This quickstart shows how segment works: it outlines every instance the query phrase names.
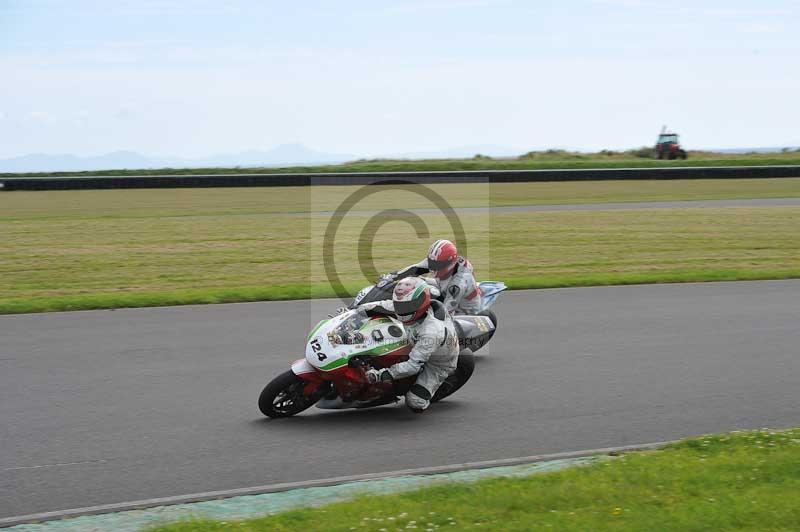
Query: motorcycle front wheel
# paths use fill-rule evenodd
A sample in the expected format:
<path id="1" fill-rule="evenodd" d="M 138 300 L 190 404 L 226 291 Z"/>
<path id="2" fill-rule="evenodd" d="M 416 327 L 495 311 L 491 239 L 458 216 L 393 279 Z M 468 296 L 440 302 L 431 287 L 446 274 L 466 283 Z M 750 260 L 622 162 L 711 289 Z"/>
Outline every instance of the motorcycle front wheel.
<path id="1" fill-rule="evenodd" d="M 312 406 L 319 398 L 307 397 L 304 392 L 306 382 L 301 379 L 290 370 L 289 370 L 276 377 L 268 383 L 261 393 L 258 402 L 259 408 L 263 414 L 271 418 L 289 417 L 299 413 Z"/>

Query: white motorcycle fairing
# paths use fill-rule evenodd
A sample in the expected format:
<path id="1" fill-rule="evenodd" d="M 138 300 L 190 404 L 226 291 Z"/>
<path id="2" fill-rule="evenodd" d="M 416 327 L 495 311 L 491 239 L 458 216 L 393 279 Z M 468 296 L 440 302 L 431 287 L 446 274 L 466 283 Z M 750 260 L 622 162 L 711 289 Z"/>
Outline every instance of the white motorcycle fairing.
<path id="1" fill-rule="evenodd" d="M 507 286 L 501 281 L 483 281 L 478 283 L 482 296 L 480 311 L 487 310 L 495 303 L 501 292 L 507 290 Z M 370 285 L 363 288 L 358 292 L 351 303 L 349 308 L 355 308 L 376 288 L 382 288 L 392 283 L 387 283 L 383 284 L 379 283 L 376 285 Z M 386 299 L 391 299 L 391 292 L 387 292 Z M 368 301 L 371 302 L 375 300 L 372 296 Z"/>

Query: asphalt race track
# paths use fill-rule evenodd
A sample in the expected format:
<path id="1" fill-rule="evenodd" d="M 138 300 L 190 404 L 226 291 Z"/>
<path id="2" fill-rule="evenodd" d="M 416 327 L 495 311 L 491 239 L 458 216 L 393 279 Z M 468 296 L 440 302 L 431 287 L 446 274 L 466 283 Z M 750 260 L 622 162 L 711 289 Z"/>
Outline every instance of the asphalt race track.
<path id="1" fill-rule="evenodd" d="M 295 418 L 272 421 L 262 418 L 255 401 L 263 385 L 296 358 L 312 320 L 337 306 L 338 301 L 261 303 L 9 316 L 0 316 L 0 517 L 257 485 L 667 440 L 689 435 L 742 428 L 800 426 L 800 281 L 753 282 L 584 288 L 510 292 L 502 296 L 496 307 L 501 329 L 479 361 L 472 381 L 454 396 L 418 417 L 399 405 L 361 411 L 309 411 Z"/>

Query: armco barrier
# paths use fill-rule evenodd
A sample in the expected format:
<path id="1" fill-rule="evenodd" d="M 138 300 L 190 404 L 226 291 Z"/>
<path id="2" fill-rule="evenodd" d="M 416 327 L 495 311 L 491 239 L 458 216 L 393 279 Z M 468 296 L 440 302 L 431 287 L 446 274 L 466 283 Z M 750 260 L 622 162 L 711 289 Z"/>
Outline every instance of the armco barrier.
<path id="1" fill-rule="evenodd" d="M 423 184 L 489 182 L 493 183 L 654 179 L 708 179 L 800 177 L 800 166 L 730 166 L 724 167 L 623 168 L 603 169 L 514 170 L 404 172 L 324 173 L 310 173 L 175 175 L 128 176 L 54 177 L 0 177 L 0 191 L 21 191 L 145 188 L 254 187 L 328 185 L 360 185 L 411 182 Z"/>

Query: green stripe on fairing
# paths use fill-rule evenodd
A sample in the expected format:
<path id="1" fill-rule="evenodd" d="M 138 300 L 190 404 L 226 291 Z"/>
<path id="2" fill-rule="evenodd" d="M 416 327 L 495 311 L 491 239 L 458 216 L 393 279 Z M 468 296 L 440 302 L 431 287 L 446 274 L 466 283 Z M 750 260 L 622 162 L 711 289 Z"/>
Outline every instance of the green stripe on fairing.
<path id="1" fill-rule="evenodd" d="M 318 331 L 321 326 L 329 320 L 321 320 L 314 328 L 309 334 L 307 337 L 307 341 L 310 340 L 313 335 Z"/>
<path id="2" fill-rule="evenodd" d="M 347 364 L 350 358 L 357 356 L 368 355 L 383 355 L 398 349 L 406 345 L 406 341 L 402 341 L 376 347 L 369 350 L 354 353 L 348 357 L 338 359 L 324 366 L 322 366 L 318 369 L 325 371 L 329 371 L 343 366 Z"/>

